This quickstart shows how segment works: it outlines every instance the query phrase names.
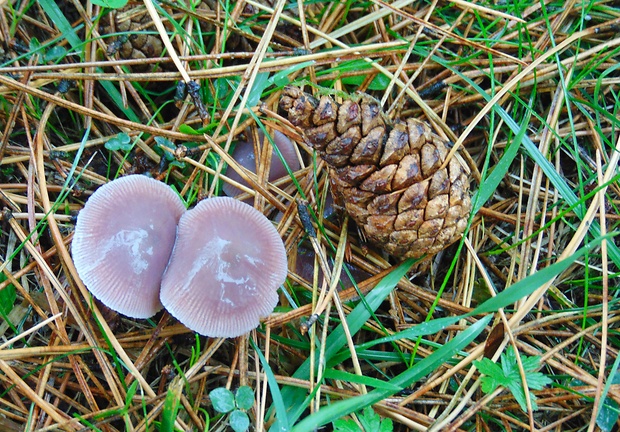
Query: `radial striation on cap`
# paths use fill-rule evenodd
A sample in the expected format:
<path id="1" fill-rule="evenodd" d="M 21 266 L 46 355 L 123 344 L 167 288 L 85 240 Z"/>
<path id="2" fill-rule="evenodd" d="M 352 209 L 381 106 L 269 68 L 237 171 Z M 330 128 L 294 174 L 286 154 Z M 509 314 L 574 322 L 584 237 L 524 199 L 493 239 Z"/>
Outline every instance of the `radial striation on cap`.
<path id="1" fill-rule="evenodd" d="M 174 246 L 177 224 L 185 209 L 182 202 L 172 189 L 162 182 L 140 175 L 130 175 L 110 182 L 100 188 L 92 195 L 78 215 L 72 246 L 72 255 L 78 274 L 93 295 L 111 309 L 132 318 L 149 318 L 163 308 L 159 296 L 161 280 Z"/>
<path id="2" fill-rule="evenodd" d="M 235 337 L 246 333 L 258 326 L 261 318 L 270 315 L 278 301 L 277 288 L 284 283 L 287 273 L 287 258 L 283 243 L 277 231 L 267 218 L 252 207 L 232 198 L 216 197 L 201 201 L 194 209 L 185 213 L 179 222 L 177 239 L 169 265 L 163 278 L 160 296 L 164 307 L 185 326 L 203 335 L 214 337 Z"/>

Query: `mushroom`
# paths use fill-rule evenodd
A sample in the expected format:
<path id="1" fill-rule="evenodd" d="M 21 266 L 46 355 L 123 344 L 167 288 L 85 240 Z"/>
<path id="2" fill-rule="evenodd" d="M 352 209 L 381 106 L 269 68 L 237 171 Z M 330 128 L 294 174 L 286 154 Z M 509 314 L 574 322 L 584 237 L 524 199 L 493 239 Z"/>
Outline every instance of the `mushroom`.
<path id="1" fill-rule="evenodd" d="M 78 274 L 92 294 L 104 304 L 117 312 L 132 318 L 149 318 L 163 308 L 159 298 L 161 280 L 174 246 L 178 221 L 185 210 L 183 203 L 174 191 L 163 183 L 142 175 L 129 175 L 103 185 L 92 195 L 78 215 L 72 246 L 72 254 Z"/>
<path id="2" fill-rule="evenodd" d="M 194 209 L 185 213 L 179 221 L 177 238 L 168 267 L 164 275 L 160 294 L 161 302 L 169 312 L 187 327 L 203 335 L 214 337 L 235 337 L 248 332 L 258 326 L 260 318 L 271 314 L 278 301 L 277 289 L 284 283 L 287 273 L 287 258 L 283 243 L 277 231 L 269 220 L 261 213 L 248 205 L 229 197 L 216 197 L 201 201 Z"/>
<path id="3" fill-rule="evenodd" d="M 300 169 L 300 164 L 295 149 L 294 145 L 290 139 L 281 132 L 276 130 L 273 135 L 274 142 L 288 166 L 292 171 L 296 171 Z M 236 145 L 234 150 L 232 156 L 240 165 L 252 172 L 256 174 L 256 156 L 254 146 L 251 141 L 239 141 Z M 287 175 L 287 171 L 281 160 L 278 156 L 275 151 L 272 151 L 270 170 L 268 177 L 269 182 Z M 228 183 L 224 183 L 222 188 L 225 194 L 229 196 L 234 196 L 239 195 L 242 191 L 238 188 Z M 235 171 L 229 168 L 226 173 L 230 179 L 247 186 L 247 182 Z M 259 142 L 263 142 L 264 138 L 264 132 L 258 131 Z"/>

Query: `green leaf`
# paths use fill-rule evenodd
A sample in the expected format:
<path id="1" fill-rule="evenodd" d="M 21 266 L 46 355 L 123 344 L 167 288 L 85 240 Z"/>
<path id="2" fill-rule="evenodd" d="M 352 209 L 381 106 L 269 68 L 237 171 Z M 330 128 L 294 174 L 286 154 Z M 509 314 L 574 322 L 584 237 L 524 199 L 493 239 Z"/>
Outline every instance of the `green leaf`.
<path id="1" fill-rule="evenodd" d="M 170 165 L 172 167 L 176 166 L 177 167 L 181 168 L 185 168 L 186 165 L 185 162 L 174 160 L 176 161 L 171 162 Z"/>
<path id="2" fill-rule="evenodd" d="M 483 376 L 481 379 L 481 388 L 484 393 L 487 394 L 494 392 L 501 383 L 492 376 Z"/>
<path id="3" fill-rule="evenodd" d="M 205 93 L 208 104 L 218 104 L 221 106 L 227 106 L 230 102 L 235 90 L 239 84 L 240 78 L 235 76 L 236 77 L 224 77 L 216 78 L 213 82 L 213 91 Z"/>
<path id="4" fill-rule="evenodd" d="M 251 338 L 250 343 L 258 356 L 263 367 L 265 375 L 267 376 L 269 387 L 276 413 L 276 418 L 279 420 L 274 423 L 278 425 L 269 429 L 271 430 L 279 430 L 288 432 L 290 429 L 287 414 L 286 407 L 283 400 L 283 396 L 277 383 L 276 379 L 268 362 L 265 357 L 255 344 Z"/>
<path id="5" fill-rule="evenodd" d="M 527 374 L 527 379 L 528 387 L 534 390 L 540 390 L 544 388 L 548 385 L 552 383 L 552 380 L 546 375 L 542 373 L 536 372 L 531 373 Z"/>
<path id="6" fill-rule="evenodd" d="M 8 284 L 4 289 L 0 290 L 0 314 L 4 317 L 9 314 L 12 310 L 14 306 L 17 297 L 15 288 L 13 284 Z M 0 273 L 0 283 L 6 281 L 7 277 L 2 273 Z"/>
<path id="7" fill-rule="evenodd" d="M 92 4 L 111 9 L 116 9 L 124 7 L 128 2 L 128 0 L 92 0 Z"/>
<path id="8" fill-rule="evenodd" d="M 359 420 L 363 427 L 366 432 L 370 432 L 379 431 L 381 423 L 381 419 L 379 415 L 369 406 L 364 409 L 362 415 L 357 417 Z"/>
<path id="9" fill-rule="evenodd" d="M 338 419 L 333 422 L 334 432 L 360 432 L 360 428 L 354 420 L 350 419 Z"/>
<path id="10" fill-rule="evenodd" d="M 368 87 L 369 90 L 378 91 L 386 89 L 389 84 L 390 80 L 389 78 L 382 74 L 378 74 L 371 82 Z M 363 83 L 366 78 L 366 75 L 357 75 L 353 76 L 342 77 L 342 82 L 347 85 L 350 85 L 358 87 Z"/>
<path id="11" fill-rule="evenodd" d="M 156 147 L 164 153 L 164 157 L 169 161 L 175 160 L 174 156 L 169 149 L 171 148 L 175 149 L 175 145 L 171 141 L 164 137 L 160 136 L 155 136 L 154 139 L 156 143 Z"/>
<path id="12" fill-rule="evenodd" d="M 239 410 L 235 410 L 230 413 L 229 419 L 229 424 L 232 429 L 236 432 L 245 432 L 249 427 L 250 423 L 248 415 L 244 412 Z"/>
<path id="13" fill-rule="evenodd" d="M 281 88 L 290 83 L 289 75 L 301 69 L 314 65 L 316 61 L 308 61 L 306 62 L 300 63 L 292 66 L 275 74 L 269 79 L 269 83 L 277 87 Z"/>
<path id="14" fill-rule="evenodd" d="M 504 380 L 503 382 L 504 376 L 503 371 L 497 364 L 486 358 L 481 359 L 483 360 L 475 361 L 474 364 L 478 369 L 481 373 L 485 375 L 481 379 L 482 389 L 486 394 L 493 392 L 500 385 L 505 385 Z"/>
<path id="15" fill-rule="evenodd" d="M 613 399 L 609 398 L 605 398 L 604 402 L 602 405 L 596 420 L 597 426 L 604 432 L 611 432 L 618 420 L 620 411 L 620 407 Z"/>
<path id="16" fill-rule="evenodd" d="M 37 51 L 41 48 L 41 45 L 39 41 L 36 37 L 32 37 L 30 40 L 29 45 L 29 50 L 31 53 L 35 53 Z"/>
<path id="17" fill-rule="evenodd" d="M 358 351 L 364 351 L 376 345 L 405 339 L 415 339 L 420 336 L 424 336 L 437 333 L 443 330 L 448 326 L 453 324 L 463 319 L 463 316 L 454 316 L 435 319 L 431 321 L 419 323 L 405 330 L 398 332 L 386 337 L 375 339 L 357 346 Z M 345 359 L 337 359 L 342 361 Z"/>
<path id="18" fill-rule="evenodd" d="M 540 357 L 538 356 L 534 356 L 530 357 L 524 356 L 522 360 L 522 364 L 525 371 L 530 371 L 537 370 L 539 366 L 540 362 Z M 515 359 L 516 361 L 516 356 Z"/>
<path id="19" fill-rule="evenodd" d="M 246 104 L 246 108 L 251 108 L 257 105 L 261 98 L 263 92 L 269 85 L 269 73 L 265 72 L 257 75 L 252 88 Z"/>
<path id="20" fill-rule="evenodd" d="M 214 390 L 209 394 L 213 407 L 217 411 L 221 413 L 227 413 L 233 411 L 235 408 L 235 397 L 231 391 L 223 387 Z"/>
<path id="21" fill-rule="evenodd" d="M 189 125 L 185 124 L 181 124 L 179 127 L 179 132 L 190 135 L 201 135 L 205 132 L 207 128 L 201 128 L 197 130 L 192 127 Z"/>
<path id="22" fill-rule="evenodd" d="M 472 214 L 476 214 L 484 204 L 496 191 L 501 181 L 503 181 L 507 172 L 521 147 L 521 143 L 530 123 L 531 111 L 527 111 L 528 115 L 522 120 L 519 131 L 508 147 L 504 149 L 504 153 L 498 162 L 494 165 L 489 175 L 480 183 L 480 187 L 473 199 Z"/>
<path id="23" fill-rule="evenodd" d="M 125 400 L 126 404 L 125 408 L 127 409 L 132 405 L 133 401 L 133 399 L 137 391 L 137 389 L 138 381 L 134 381 L 129 387 L 127 390 Z"/>
<path id="24" fill-rule="evenodd" d="M 126 151 L 130 151 L 132 148 L 131 138 L 127 134 L 123 133 L 119 133 L 116 137 L 112 138 L 108 141 L 104 145 L 106 149 L 113 151 L 120 151 L 118 150 Z"/>
<path id="25" fill-rule="evenodd" d="M 70 44 L 76 53 L 81 53 L 83 46 L 83 42 L 78 35 L 75 29 L 71 25 L 57 4 L 55 0 L 40 0 L 36 3 L 42 7 L 45 12 L 49 17 L 51 22 L 58 28 L 59 32 Z"/>
<path id="26" fill-rule="evenodd" d="M 51 48 L 45 53 L 45 54 L 43 58 L 45 63 L 46 62 L 54 62 L 59 60 L 65 57 L 67 53 L 67 51 L 64 47 L 60 46 L 55 46 Z"/>
<path id="27" fill-rule="evenodd" d="M 367 406 L 360 415 L 358 413 L 358 419 L 362 426 L 364 432 L 391 432 L 393 429 L 392 419 L 383 419 L 371 408 L 373 407 Z M 356 429 L 354 430 L 360 430 L 354 422 Z"/>
<path id="28" fill-rule="evenodd" d="M 516 356 L 518 355 L 511 345 L 501 356 L 500 361 L 501 367 L 486 358 L 473 363 L 484 376 L 481 378 L 482 390 L 488 394 L 494 391 L 499 386 L 503 386 L 510 390 L 523 411 L 527 411 L 527 407 L 526 398 L 518 365 Z M 552 382 L 550 378 L 540 372 L 536 372 L 540 363 L 540 357 L 536 356 L 521 356 L 521 362 L 523 366 L 527 383 L 529 389 L 540 390 Z M 531 405 L 533 410 L 537 409 L 534 395 L 529 392 Z"/>
<path id="29" fill-rule="evenodd" d="M 255 400 L 254 391 L 248 386 L 242 386 L 237 389 L 235 398 L 237 407 L 244 410 L 248 410 L 252 408 Z"/>
<path id="30" fill-rule="evenodd" d="M 386 418 L 382 420 L 381 425 L 379 429 L 379 432 L 392 432 L 393 430 L 393 423 L 391 419 L 390 418 Z"/>
<path id="31" fill-rule="evenodd" d="M 516 381 L 512 381 L 508 383 L 506 387 L 509 389 L 515 399 L 518 403 L 523 412 L 527 412 L 527 404 L 525 395 L 523 387 L 520 380 Z M 535 401 L 535 397 L 530 393 L 531 398 L 530 401 L 532 409 L 533 411 L 538 409 L 537 405 Z"/>
<path id="32" fill-rule="evenodd" d="M 601 397 L 602 403 L 596 420 L 597 424 L 603 432 L 610 432 L 618 420 L 620 412 L 619 406 L 613 399 L 608 397 L 608 392 L 611 385 L 620 384 L 620 374 L 618 370 L 620 363 L 620 357 L 616 357 L 615 361 L 611 368 L 611 370 Z"/>

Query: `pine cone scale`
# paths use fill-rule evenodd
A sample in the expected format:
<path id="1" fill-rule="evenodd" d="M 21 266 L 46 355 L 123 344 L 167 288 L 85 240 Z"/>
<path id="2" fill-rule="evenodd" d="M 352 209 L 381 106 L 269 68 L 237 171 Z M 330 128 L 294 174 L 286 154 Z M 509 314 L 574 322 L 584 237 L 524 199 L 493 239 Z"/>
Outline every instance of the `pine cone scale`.
<path id="1" fill-rule="evenodd" d="M 358 144 L 354 148 L 349 162 L 356 165 L 363 164 L 370 164 L 375 165 L 378 163 L 381 153 L 380 151 L 382 147 L 385 129 L 382 127 L 376 127 L 365 134 L 362 127 L 362 138 Z"/>
<path id="2" fill-rule="evenodd" d="M 406 129 L 406 125 L 398 121 L 390 132 L 380 163 L 381 166 L 385 166 L 391 164 L 398 164 L 409 152 L 409 137 Z"/>
<path id="3" fill-rule="evenodd" d="M 416 182 L 422 181 L 423 178 L 419 169 L 420 164 L 418 155 L 410 154 L 405 156 L 401 159 L 394 177 L 392 186 L 394 190 L 403 189 L 408 187 Z"/>
<path id="4" fill-rule="evenodd" d="M 449 152 L 445 141 L 433 133 L 427 124 L 412 118 L 393 122 L 383 114 L 377 101 L 368 95 L 358 94 L 338 104 L 328 95 L 317 99 L 293 86 L 287 86 L 280 101 L 280 108 L 286 111 L 290 122 L 303 130 L 305 143 L 315 149 L 330 167 L 330 176 L 335 203 L 342 205 L 362 230 L 369 241 L 397 257 L 420 257 L 437 253 L 459 239 L 466 228 L 471 206 L 468 177 L 456 159 L 451 159 L 445 168 L 441 168 Z"/>
<path id="5" fill-rule="evenodd" d="M 343 134 L 349 129 L 353 126 L 361 124 L 361 117 L 360 108 L 358 104 L 350 100 L 345 100 L 338 110 L 337 129 L 338 133 Z M 360 135 L 361 137 L 361 130 Z"/>
<path id="6" fill-rule="evenodd" d="M 397 165 L 390 165 L 374 172 L 365 180 L 360 184 L 360 189 L 371 192 L 380 193 L 387 193 L 392 191 L 392 180 L 397 169 Z"/>
<path id="7" fill-rule="evenodd" d="M 377 215 L 396 215 L 399 213 L 397 207 L 402 195 L 402 192 L 390 193 L 392 194 L 379 195 L 374 198 L 368 206 L 368 210 L 370 214 Z"/>

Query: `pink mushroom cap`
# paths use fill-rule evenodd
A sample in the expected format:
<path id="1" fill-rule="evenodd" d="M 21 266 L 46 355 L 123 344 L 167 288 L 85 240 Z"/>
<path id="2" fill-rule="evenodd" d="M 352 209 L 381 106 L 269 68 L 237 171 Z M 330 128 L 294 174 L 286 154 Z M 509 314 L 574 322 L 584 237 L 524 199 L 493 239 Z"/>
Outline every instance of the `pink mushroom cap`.
<path id="1" fill-rule="evenodd" d="M 293 172 L 300 169 L 300 165 L 293 142 L 285 135 L 281 132 L 276 130 L 273 135 L 274 142 L 288 166 Z M 232 156 L 240 165 L 252 172 L 256 174 L 256 156 L 254 146 L 252 142 L 244 141 L 239 141 L 236 145 L 233 151 Z M 272 181 L 287 175 L 287 171 L 281 160 L 273 149 L 268 177 L 268 181 Z M 226 182 L 222 185 L 222 189 L 226 195 L 231 196 L 239 195 L 242 191 L 238 188 Z M 247 186 L 247 182 L 232 168 L 228 168 L 226 175 L 231 179 L 243 185 Z M 258 132 L 260 142 L 264 142 L 264 135 L 262 131 Z M 268 142 L 264 145 L 270 145 Z"/>
<path id="2" fill-rule="evenodd" d="M 194 209 L 185 213 L 179 221 L 177 239 L 169 265 L 164 275 L 160 294 L 162 304 L 172 315 L 189 328 L 203 335 L 214 337 L 235 337 L 246 333 L 259 326 L 260 318 L 270 315 L 278 301 L 277 289 L 284 283 L 287 273 L 287 259 L 284 245 L 277 231 L 267 218 L 252 207 L 232 198 L 216 197 L 201 201 Z"/>
<path id="3" fill-rule="evenodd" d="M 149 318 L 163 308 L 159 298 L 161 281 L 174 246 L 177 224 L 185 209 L 181 200 L 172 189 L 163 183 L 142 175 L 130 175 L 112 181 L 101 187 L 92 195 L 78 215 L 72 246 L 72 253 L 77 272 L 91 293 L 105 305 L 122 314 L 134 318 Z"/>

